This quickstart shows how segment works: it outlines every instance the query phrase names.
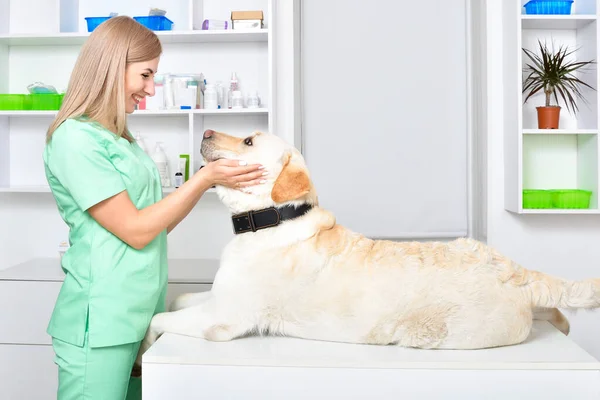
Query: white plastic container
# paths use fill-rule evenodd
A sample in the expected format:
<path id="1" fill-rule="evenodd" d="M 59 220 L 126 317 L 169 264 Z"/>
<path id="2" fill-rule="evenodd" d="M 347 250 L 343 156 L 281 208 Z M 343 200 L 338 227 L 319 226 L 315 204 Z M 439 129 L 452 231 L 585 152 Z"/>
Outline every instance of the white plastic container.
<path id="1" fill-rule="evenodd" d="M 218 108 L 220 109 L 224 109 L 226 108 L 225 99 L 225 88 L 221 81 L 217 81 L 216 87 L 218 102 Z"/>
<path id="2" fill-rule="evenodd" d="M 228 89 L 227 96 L 227 106 L 230 110 L 232 108 L 233 100 L 233 92 L 238 90 L 239 86 L 237 76 L 235 72 L 233 72 L 231 77 L 229 91 Z"/>
<path id="3" fill-rule="evenodd" d="M 243 99 L 241 91 L 233 91 L 232 94 L 232 109 L 242 109 L 243 107 Z"/>
<path id="4" fill-rule="evenodd" d="M 218 94 L 216 88 L 214 84 L 210 84 L 206 83 L 206 88 L 204 92 L 204 108 L 207 109 L 218 109 Z"/>
<path id="5" fill-rule="evenodd" d="M 257 91 L 252 91 L 248 94 L 246 104 L 247 108 L 259 108 L 260 103 Z"/>
<path id="6" fill-rule="evenodd" d="M 157 142 L 156 145 L 155 150 L 151 157 L 157 166 L 161 179 L 161 187 L 169 187 L 171 186 L 169 170 L 168 165 L 168 159 L 162 147 L 162 142 Z"/>

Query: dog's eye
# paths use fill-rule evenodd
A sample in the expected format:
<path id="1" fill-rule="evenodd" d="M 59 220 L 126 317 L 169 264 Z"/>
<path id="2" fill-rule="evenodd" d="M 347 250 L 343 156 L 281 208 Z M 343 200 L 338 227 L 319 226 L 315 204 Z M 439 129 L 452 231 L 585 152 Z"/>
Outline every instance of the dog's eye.
<path id="1" fill-rule="evenodd" d="M 253 144 L 252 139 L 253 138 L 249 137 L 245 139 L 244 142 L 247 146 L 252 146 Z"/>

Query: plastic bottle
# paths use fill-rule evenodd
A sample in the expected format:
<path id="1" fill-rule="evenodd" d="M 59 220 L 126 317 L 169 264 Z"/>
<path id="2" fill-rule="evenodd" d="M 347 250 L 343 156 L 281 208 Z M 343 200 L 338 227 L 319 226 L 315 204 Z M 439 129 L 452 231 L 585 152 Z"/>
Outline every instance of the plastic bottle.
<path id="1" fill-rule="evenodd" d="M 233 72 L 231 77 L 230 86 L 228 93 L 228 108 L 231 109 L 232 107 L 232 102 L 233 92 L 239 90 L 238 80 L 235 72 Z"/>
<path id="2" fill-rule="evenodd" d="M 237 91 L 233 91 L 232 100 L 232 106 L 231 108 L 235 109 L 239 109 L 243 108 L 243 99 L 242 94 L 241 92 L 236 90 Z"/>
<path id="3" fill-rule="evenodd" d="M 214 84 L 206 84 L 206 88 L 204 92 L 204 108 L 207 109 L 217 109 L 218 107 L 218 96 L 217 91 Z"/>
<path id="4" fill-rule="evenodd" d="M 178 188 L 184 183 L 184 178 L 183 174 L 181 170 L 181 162 L 178 162 L 177 165 L 177 171 L 175 174 L 175 187 Z"/>
<path id="5" fill-rule="evenodd" d="M 169 187 L 171 186 L 168 168 L 168 160 L 166 155 L 162 148 L 162 142 L 157 142 L 155 150 L 151 157 L 157 166 L 160 175 L 161 181 L 161 187 Z"/>
<path id="6" fill-rule="evenodd" d="M 225 107 L 224 100 L 225 102 L 225 88 L 222 83 L 221 81 L 217 81 L 216 86 L 217 95 L 218 103 L 218 109 L 224 109 Z"/>
<path id="7" fill-rule="evenodd" d="M 135 139 L 138 145 L 144 152 L 148 153 L 148 151 L 144 141 L 141 136 L 139 132 L 136 132 L 136 136 Z"/>

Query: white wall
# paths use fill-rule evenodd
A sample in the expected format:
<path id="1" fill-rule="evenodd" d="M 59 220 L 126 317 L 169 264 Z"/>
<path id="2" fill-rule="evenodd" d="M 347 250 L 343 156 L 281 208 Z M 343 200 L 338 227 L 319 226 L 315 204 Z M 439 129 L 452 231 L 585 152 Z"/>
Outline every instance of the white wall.
<path id="1" fill-rule="evenodd" d="M 487 18 L 488 36 L 487 47 L 488 101 L 487 105 L 488 131 L 488 203 L 487 237 L 489 244 L 527 268 L 537 270 L 570 279 L 580 279 L 600 276 L 600 216 L 594 215 L 517 215 L 504 210 L 504 166 L 503 139 L 504 135 L 502 35 L 502 2 L 507 0 L 487 0 Z M 571 322 L 571 338 L 596 358 L 600 358 L 600 342 L 597 337 L 600 332 L 600 312 L 581 311 L 576 314 L 566 313 Z"/>

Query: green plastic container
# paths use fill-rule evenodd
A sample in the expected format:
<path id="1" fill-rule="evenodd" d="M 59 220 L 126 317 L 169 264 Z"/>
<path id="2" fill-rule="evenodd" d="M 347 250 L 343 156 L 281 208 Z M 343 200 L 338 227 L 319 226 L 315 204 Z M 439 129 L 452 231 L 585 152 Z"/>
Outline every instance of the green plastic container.
<path id="1" fill-rule="evenodd" d="M 552 192 L 547 190 L 529 189 L 525 189 L 523 192 L 523 209 L 544 209 L 553 208 L 553 199 Z"/>
<path id="2" fill-rule="evenodd" d="M 30 110 L 30 103 L 27 95 L 23 94 L 0 94 L 0 110 Z"/>
<path id="3" fill-rule="evenodd" d="M 0 110 L 59 110 L 63 100 L 64 94 L 0 94 Z"/>
<path id="4" fill-rule="evenodd" d="M 63 98 L 64 94 L 30 94 L 29 96 L 31 103 L 31 110 L 59 110 L 62 103 Z"/>
<path id="5" fill-rule="evenodd" d="M 563 190 L 551 190 L 553 202 L 553 207 L 561 209 L 585 209 L 589 208 L 590 200 L 592 193 L 591 191 L 575 189 L 565 189 Z"/>

